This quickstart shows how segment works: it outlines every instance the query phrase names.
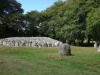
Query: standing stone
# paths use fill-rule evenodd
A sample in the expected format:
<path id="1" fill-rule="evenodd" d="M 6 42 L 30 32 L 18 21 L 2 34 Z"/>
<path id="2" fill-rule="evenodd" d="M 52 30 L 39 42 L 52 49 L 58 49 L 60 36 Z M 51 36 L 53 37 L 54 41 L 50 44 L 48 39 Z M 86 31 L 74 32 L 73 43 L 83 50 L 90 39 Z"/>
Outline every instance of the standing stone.
<path id="1" fill-rule="evenodd" d="M 98 52 L 100 52 L 100 43 L 99 45 Z"/>
<path id="2" fill-rule="evenodd" d="M 94 44 L 94 48 L 97 48 L 98 46 L 96 41 Z"/>
<path id="3" fill-rule="evenodd" d="M 65 56 L 63 55 L 67 56 L 70 56 L 71 54 L 71 49 L 69 44 L 65 43 L 60 45 L 60 49 L 59 52 L 61 56 Z"/>

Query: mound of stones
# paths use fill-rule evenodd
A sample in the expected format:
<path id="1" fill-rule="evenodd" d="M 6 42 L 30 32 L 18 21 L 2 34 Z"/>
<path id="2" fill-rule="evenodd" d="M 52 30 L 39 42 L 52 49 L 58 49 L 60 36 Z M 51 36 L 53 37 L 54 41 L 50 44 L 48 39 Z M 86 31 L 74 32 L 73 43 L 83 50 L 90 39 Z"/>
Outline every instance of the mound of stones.
<path id="1" fill-rule="evenodd" d="M 32 47 L 55 47 L 60 45 L 61 43 L 62 45 L 62 42 L 52 39 L 48 37 L 12 37 L 10 38 L 0 39 L 0 45 L 8 46 L 15 47 L 25 46 Z"/>

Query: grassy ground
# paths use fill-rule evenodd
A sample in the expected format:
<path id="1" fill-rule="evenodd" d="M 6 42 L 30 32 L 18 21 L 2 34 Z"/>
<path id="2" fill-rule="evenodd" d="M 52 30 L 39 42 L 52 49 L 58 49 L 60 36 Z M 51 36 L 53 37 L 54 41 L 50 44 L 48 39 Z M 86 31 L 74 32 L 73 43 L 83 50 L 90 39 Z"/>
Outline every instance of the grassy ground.
<path id="1" fill-rule="evenodd" d="M 67 57 L 68 56 L 64 57 L 60 57 L 58 53 L 58 48 L 38 48 L 22 47 L 17 48 L 15 47 L 10 47 L 0 46 L 0 75 L 100 75 L 100 53 L 97 52 L 97 50 L 91 47 L 71 47 L 72 51 L 72 54 L 74 55 Z"/>

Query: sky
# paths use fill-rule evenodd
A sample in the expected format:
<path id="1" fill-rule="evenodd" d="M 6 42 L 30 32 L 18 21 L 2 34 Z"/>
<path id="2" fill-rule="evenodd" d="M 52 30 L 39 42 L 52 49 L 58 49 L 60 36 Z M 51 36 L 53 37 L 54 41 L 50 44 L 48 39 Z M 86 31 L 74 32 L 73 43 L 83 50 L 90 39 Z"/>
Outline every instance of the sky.
<path id="1" fill-rule="evenodd" d="M 42 11 L 54 4 L 54 2 L 59 1 L 57 0 L 18 0 L 16 1 L 22 4 L 22 7 L 24 10 L 25 15 L 27 11 L 28 12 L 29 12 L 33 10 Z"/>

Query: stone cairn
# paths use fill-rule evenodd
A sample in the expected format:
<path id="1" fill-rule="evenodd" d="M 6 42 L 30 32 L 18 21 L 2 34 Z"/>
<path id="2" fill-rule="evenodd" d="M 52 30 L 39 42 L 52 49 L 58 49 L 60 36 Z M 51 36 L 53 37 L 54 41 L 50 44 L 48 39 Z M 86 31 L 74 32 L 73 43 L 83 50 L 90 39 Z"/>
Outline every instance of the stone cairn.
<path id="1" fill-rule="evenodd" d="M 45 47 L 55 47 L 60 45 L 61 43 L 62 45 L 62 42 L 52 39 L 48 37 L 12 37 L 10 38 L 0 39 L 0 45 L 14 47 L 19 47 L 23 46 L 32 47 L 40 47 L 38 48 Z"/>

